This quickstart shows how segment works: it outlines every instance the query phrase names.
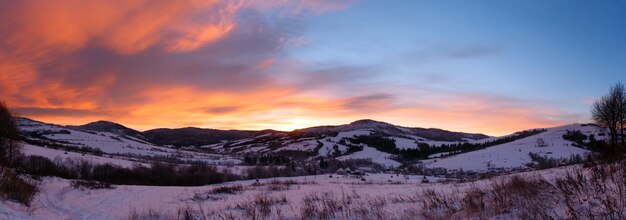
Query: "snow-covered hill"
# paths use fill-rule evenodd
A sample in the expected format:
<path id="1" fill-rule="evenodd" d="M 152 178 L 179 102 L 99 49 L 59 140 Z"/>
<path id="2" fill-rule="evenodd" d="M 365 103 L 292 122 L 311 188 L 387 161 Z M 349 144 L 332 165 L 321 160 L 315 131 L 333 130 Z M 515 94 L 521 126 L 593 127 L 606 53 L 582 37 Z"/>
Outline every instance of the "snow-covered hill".
<path id="1" fill-rule="evenodd" d="M 240 161 L 230 157 L 200 152 L 195 152 L 169 148 L 155 145 L 139 138 L 140 133 L 135 133 L 120 125 L 109 123 L 98 122 L 98 128 L 103 130 L 99 131 L 89 129 L 90 126 L 63 126 L 45 123 L 23 118 L 18 118 L 16 122 L 28 145 L 26 153 L 41 154 L 44 156 L 57 154 L 53 150 L 65 152 L 78 152 L 82 155 L 87 154 L 89 155 L 148 160 L 155 160 L 174 159 L 182 161 L 203 161 L 211 164 L 228 163 L 237 163 Z M 118 128 L 106 127 L 100 125 L 112 125 Z M 51 150 L 40 149 L 34 150 L 37 148 L 45 148 Z M 87 125 L 96 125 L 93 123 Z"/>
<path id="2" fill-rule="evenodd" d="M 251 136 L 198 147 L 191 146 L 179 148 L 154 144 L 142 133 L 112 122 L 97 122 L 82 126 L 62 126 L 20 118 L 18 124 L 26 142 L 22 150 L 24 154 L 46 157 L 55 161 L 78 160 L 99 164 L 113 164 L 128 169 L 136 166 L 157 167 L 152 161 L 183 163 L 191 161 L 227 165 L 221 167 L 241 177 L 257 167 L 244 164 L 244 156 L 281 155 L 298 162 L 298 169 L 319 161 L 323 158 L 340 160 L 344 165 L 359 159 L 365 159 L 388 168 L 403 168 L 392 170 L 368 169 L 360 164 L 352 166 L 358 173 L 347 174 L 326 170 L 332 174 L 238 181 L 211 186 L 177 187 L 115 185 L 110 189 L 87 189 L 73 186 L 72 181 L 53 177 L 44 177 L 38 180 L 40 191 L 29 208 L 11 201 L 0 201 L 0 218 L 17 219 L 118 219 L 155 215 L 168 220 L 192 207 L 195 213 L 218 218 L 227 213 L 233 218 L 251 218 L 249 209 L 254 209 L 255 216 L 264 201 L 273 201 L 270 213 L 263 215 L 279 218 L 298 218 L 306 215 L 306 209 L 318 198 L 346 202 L 347 216 L 360 210 L 387 210 L 377 212 L 393 218 L 413 218 L 418 213 L 429 214 L 433 211 L 423 206 L 431 198 L 445 197 L 458 206 L 467 202 L 463 198 L 478 189 L 490 194 L 493 187 L 510 177 L 505 174 L 512 168 L 523 167 L 532 162 L 529 152 L 546 158 L 563 159 L 590 153 L 585 147 L 593 141 L 603 141 L 606 137 L 604 128 L 588 124 L 574 124 L 544 129 L 527 130 L 500 137 L 491 137 L 432 129 L 406 128 L 369 120 L 359 121 L 347 125 L 319 127 L 288 132 L 267 131 L 255 133 Z M 583 166 L 575 165 L 546 170 L 526 172 L 517 175 L 531 180 L 540 177 L 553 184 L 557 178 Z M 483 173 L 495 170 L 506 170 L 497 178 L 463 183 L 444 183 L 458 177 L 459 170 Z M 463 216 L 463 212 L 455 209 L 443 216 Z M 429 158 L 405 159 L 406 154 L 418 154 Z M 563 206 L 561 202 L 545 201 L 550 207 Z M 515 215 L 504 212 L 497 215 L 505 219 Z M 562 212 L 553 212 L 555 216 L 572 217 Z M 446 170 L 450 176 L 441 176 L 440 170 Z M 570 140 L 573 133 L 580 137 L 575 141 Z M 406 207 L 422 207 L 411 212 L 401 211 L 414 209 Z M 196 134 L 211 131 L 207 129 Z"/>
<path id="3" fill-rule="evenodd" d="M 524 136 L 519 133 L 498 137 L 489 137 L 485 135 L 446 131 L 438 129 L 408 128 L 371 120 L 361 120 L 345 125 L 315 127 L 286 132 L 268 130 L 262 131 L 231 131 L 189 128 L 177 129 L 157 129 L 147 132 L 140 132 L 112 122 L 101 121 L 79 126 L 61 126 L 20 118 L 18 124 L 31 148 L 40 147 L 54 148 L 58 151 L 75 151 L 82 155 L 86 152 L 92 155 L 144 161 L 151 158 L 185 161 L 202 161 L 214 164 L 238 164 L 245 156 L 280 155 L 302 161 L 315 161 L 320 157 L 333 158 L 340 160 L 364 159 L 391 168 L 413 164 L 422 165 L 426 168 L 444 168 L 448 170 L 464 170 L 485 171 L 490 169 L 523 167 L 532 161 L 528 153 L 535 153 L 546 158 L 567 159 L 574 155 L 584 156 L 590 151 L 562 138 L 565 132 L 578 130 L 587 136 L 593 134 L 597 140 L 603 140 L 604 129 L 593 125 L 573 124 L 548 129 L 544 132 L 531 133 Z M 154 144 L 155 138 L 178 143 L 214 143 L 198 147 L 193 145 L 180 147 Z M 392 149 L 379 146 L 382 143 L 392 144 Z M 47 150 L 30 150 L 30 152 L 43 152 Z M 457 147 L 452 153 L 445 150 Z M 543 143 L 541 147 L 537 147 L 539 139 Z M 58 155 L 51 151 L 50 155 Z"/>
<path id="4" fill-rule="evenodd" d="M 426 167 L 433 168 L 444 168 L 450 170 L 464 170 L 485 171 L 491 168 L 506 168 L 523 167 L 532 161 L 528 153 L 535 153 L 550 158 L 567 159 L 574 155 L 586 155 L 591 151 L 575 146 L 574 142 L 563 139 L 563 135 L 568 131 L 580 131 L 586 135 L 593 135 L 598 140 L 604 140 L 605 129 L 594 125 L 576 124 L 571 124 L 552 128 L 548 128 L 545 132 L 508 143 L 499 145 L 476 151 L 456 155 L 442 158 L 437 158 L 423 161 Z"/>
<path id="5" fill-rule="evenodd" d="M 419 143 L 424 143 L 436 145 L 441 144 L 463 143 L 472 141 L 476 142 L 489 137 L 482 134 L 473 134 L 447 131 L 439 129 L 408 128 L 371 120 L 360 120 L 349 124 L 334 126 L 324 126 L 301 129 L 286 133 L 267 133 L 250 138 L 202 146 L 202 148 L 215 153 L 232 155 L 269 154 L 280 154 L 292 156 L 297 155 L 311 157 L 334 157 L 340 160 L 357 159 L 369 159 L 376 163 L 390 167 L 399 167 L 401 163 L 393 159 L 394 155 L 386 152 L 382 152 L 375 147 L 362 143 L 354 143 L 354 139 L 360 136 L 373 136 L 393 139 L 397 148 L 402 149 L 416 149 Z M 362 150 L 350 150 L 351 146 L 360 146 Z"/>

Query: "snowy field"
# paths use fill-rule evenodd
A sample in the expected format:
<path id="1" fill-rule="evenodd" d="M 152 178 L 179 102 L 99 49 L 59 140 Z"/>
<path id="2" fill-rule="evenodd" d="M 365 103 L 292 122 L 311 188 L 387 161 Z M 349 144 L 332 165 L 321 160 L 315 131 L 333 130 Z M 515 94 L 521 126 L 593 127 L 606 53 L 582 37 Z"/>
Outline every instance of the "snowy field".
<path id="1" fill-rule="evenodd" d="M 159 215 L 174 217 L 181 209 L 190 208 L 201 211 L 212 220 L 230 216 L 236 219 L 249 219 L 250 206 L 263 199 L 270 201 L 268 218 L 300 219 L 305 214 L 312 202 L 331 198 L 341 201 L 351 200 L 355 205 L 360 204 L 369 210 L 378 206 L 388 219 L 400 219 L 424 211 L 419 196 L 430 190 L 441 193 L 461 194 L 473 187 L 489 186 L 493 180 L 484 180 L 466 183 L 442 183 L 443 179 L 427 178 L 430 183 L 422 183 L 424 176 L 409 176 L 386 174 L 369 174 L 364 181 L 358 178 L 339 175 L 330 176 L 326 175 L 266 179 L 234 182 L 200 187 L 119 186 L 112 189 L 101 189 L 93 190 L 72 188 L 68 180 L 56 178 L 44 178 L 41 182 L 41 191 L 34 201 L 32 207 L 25 207 L 12 202 L 0 202 L 0 219 L 126 219 L 132 214 L 145 214 L 150 211 L 159 213 Z M 570 167 L 521 174 L 517 175 L 540 175 L 548 180 L 564 174 Z M 233 194 L 215 192 L 216 188 L 238 188 Z M 251 209 L 261 212 L 257 207 Z M 334 219 L 343 219 L 339 215 Z M 508 178 L 506 175 L 497 178 Z"/>

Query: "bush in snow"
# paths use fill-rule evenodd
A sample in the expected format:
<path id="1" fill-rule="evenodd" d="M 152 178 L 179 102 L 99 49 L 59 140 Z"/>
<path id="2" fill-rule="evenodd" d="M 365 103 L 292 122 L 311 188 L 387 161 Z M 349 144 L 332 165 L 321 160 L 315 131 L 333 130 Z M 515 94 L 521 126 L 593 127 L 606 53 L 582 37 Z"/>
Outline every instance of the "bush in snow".
<path id="1" fill-rule="evenodd" d="M 91 181 L 79 180 L 75 180 L 70 183 L 70 184 L 73 188 L 78 189 L 114 189 L 115 187 L 108 183 L 104 183 L 96 181 L 90 180 Z"/>
<path id="2" fill-rule="evenodd" d="M 217 187 L 211 190 L 210 193 L 211 194 L 236 194 L 243 191 L 244 189 L 244 187 L 240 185 L 234 185 L 232 186 L 223 186 Z"/>
<path id="3" fill-rule="evenodd" d="M 33 183 L 28 180 L 20 177 L 9 170 L 5 169 L 0 172 L 0 197 L 21 203 L 29 207 L 31 202 L 37 193 L 39 188 Z"/>
<path id="4" fill-rule="evenodd" d="M 564 197 L 565 206 L 568 214 L 568 218 L 610 219 L 626 219 L 626 162 L 622 160 L 616 163 L 602 164 L 594 166 L 589 169 L 577 169 L 569 173 L 563 178 L 559 178 L 556 182 L 557 188 Z"/>

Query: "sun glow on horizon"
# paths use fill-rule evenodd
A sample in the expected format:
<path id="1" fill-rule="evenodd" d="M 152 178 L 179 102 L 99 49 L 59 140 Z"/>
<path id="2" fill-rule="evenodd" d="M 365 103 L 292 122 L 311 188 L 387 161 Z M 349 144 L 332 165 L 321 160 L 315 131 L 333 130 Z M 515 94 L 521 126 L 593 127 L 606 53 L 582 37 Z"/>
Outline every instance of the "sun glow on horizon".
<path id="1" fill-rule="evenodd" d="M 6 1 L 0 6 L 0 99 L 19 115 L 50 123 L 75 125 L 100 120 L 114 121 L 138 130 L 186 127 L 257 130 L 268 129 L 287 131 L 315 126 L 338 125 L 367 118 L 408 127 L 439 128 L 452 131 L 504 135 L 521 130 L 590 121 L 589 106 L 612 82 L 622 80 L 626 51 L 623 7 L 608 2 L 572 4 L 561 0 L 548 4 L 523 2 L 489 3 L 490 7 L 476 7 L 475 2 L 458 2 L 451 4 L 417 1 L 357 1 L 311 0 L 225 1 L 124 1 L 106 0 L 82 1 L 61 0 L 57 1 Z M 578 27 L 588 24 L 597 25 L 593 32 Z M 580 16 L 581 9 L 589 14 Z"/>

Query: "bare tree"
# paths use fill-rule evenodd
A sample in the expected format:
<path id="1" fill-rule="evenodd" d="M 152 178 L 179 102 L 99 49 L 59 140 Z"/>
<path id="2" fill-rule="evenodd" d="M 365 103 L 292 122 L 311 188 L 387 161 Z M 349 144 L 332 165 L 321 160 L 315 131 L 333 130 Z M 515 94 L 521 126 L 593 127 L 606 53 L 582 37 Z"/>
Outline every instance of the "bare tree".
<path id="1" fill-rule="evenodd" d="M 21 146 L 18 141 L 19 137 L 19 132 L 17 128 L 15 120 L 13 116 L 8 108 L 4 102 L 0 101 L 0 164 L 5 165 L 9 165 L 18 154 L 20 154 Z"/>
<path id="2" fill-rule="evenodd" d="M 625 140 L 624 135 L 624 128 L 626 117 L 626 92 L 624 86 L 620 81 L 616 85 L 611 88 L 611 92 L 610 95 L 614 100 L 617 104 L 616 114 L 618 115 L 618 123 L 617 128 L 620 132 L 619 136 L 621 137 L 621 142 L 624 147 Z"/>
<path id="3" fill-rule="evenodd" d="M 624 138 L 623 133 L 626 116 L 626 95 L 623 84 L 620 82 L 611 87 L 609 94 L 595 101 L 591 110 L 593 120 L 600 125 L 609 128 L 611 139 L 611 143 L 613 146 L 617 145 L 618 137 L 618 131 L 621 131 L 621 136 L 622 144 L 624 144 Z"/>
<path id="4" fill-rule="evenodd" d="M 619 107 L 621 115 L 620 123 L 619 127 L 621 131 L 621 136 L 622 146 L 626 146 L 625 138 L 624 134 L 624 130 L 626 126 L 626 90 L 625 92 L 624 86 L 620 81 L 616 86 L 614 91 L 613 92 L 620 96 L 616 99 L 620 100 L 620 104 Z"/>

